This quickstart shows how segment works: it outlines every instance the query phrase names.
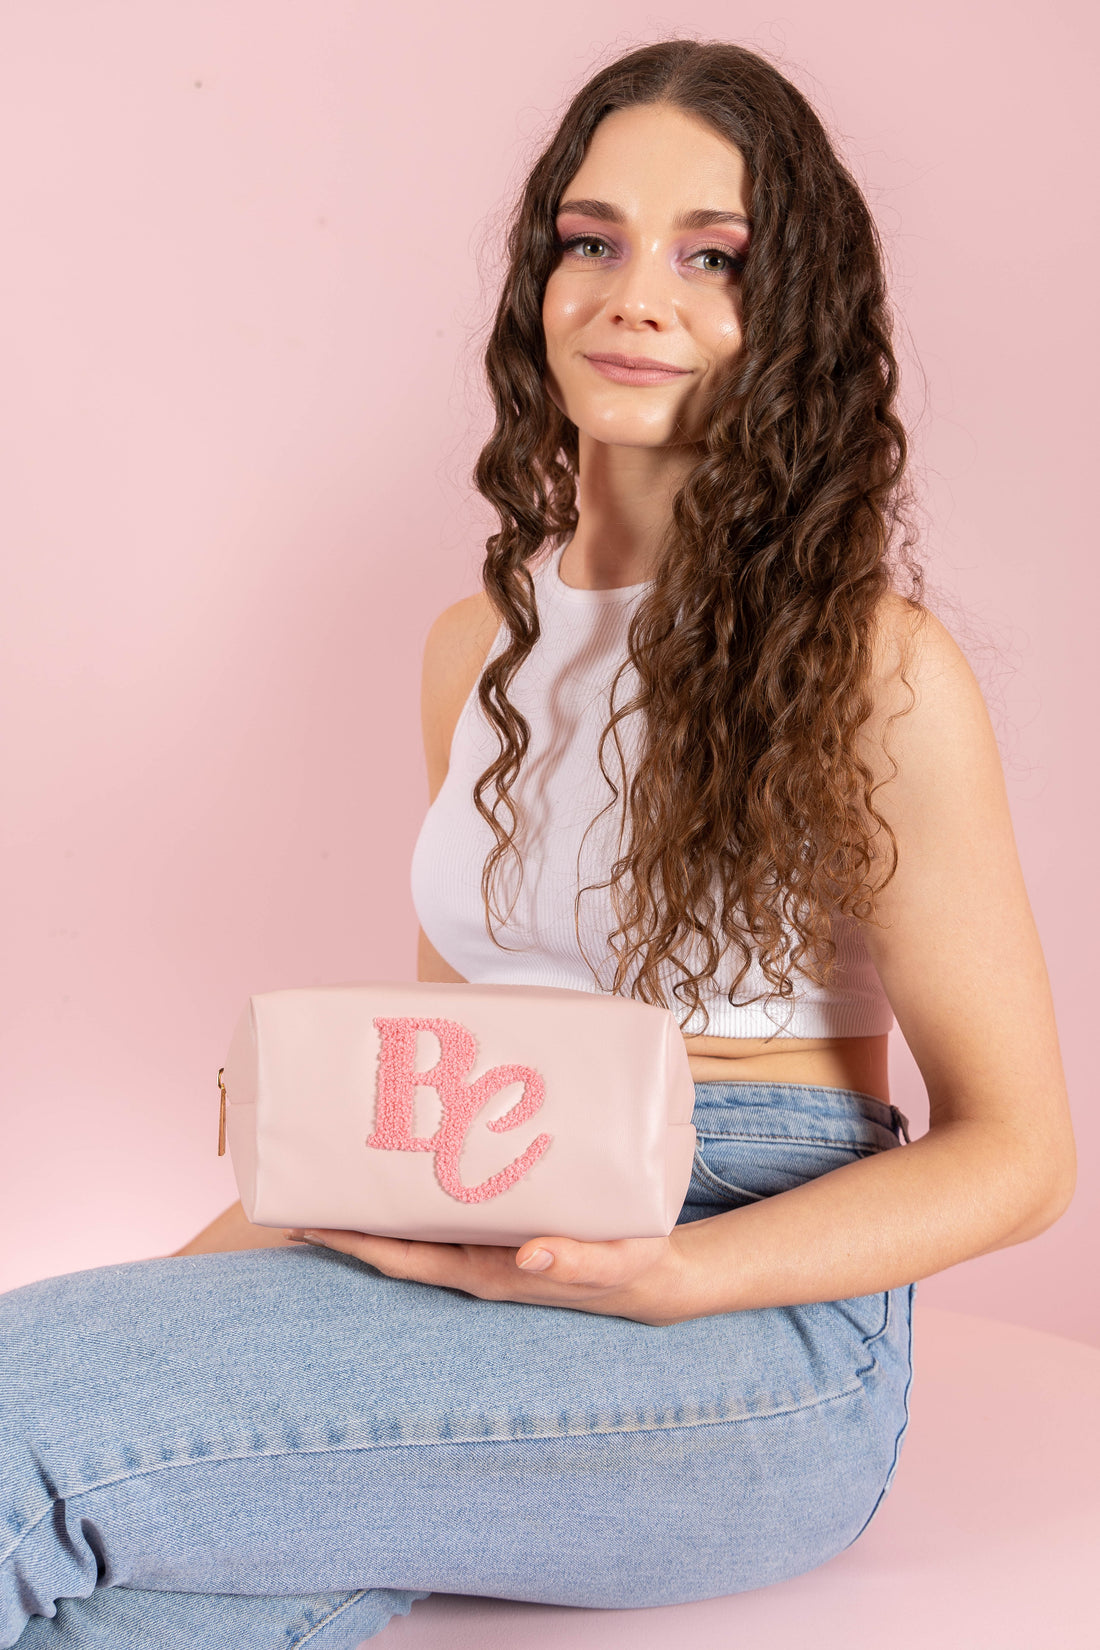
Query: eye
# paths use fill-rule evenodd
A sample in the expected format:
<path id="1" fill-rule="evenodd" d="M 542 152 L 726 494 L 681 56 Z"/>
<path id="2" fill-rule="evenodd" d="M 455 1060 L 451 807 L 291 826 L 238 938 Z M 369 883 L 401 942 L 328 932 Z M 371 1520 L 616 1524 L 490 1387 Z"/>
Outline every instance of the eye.
<path id="1" fill-rule="evenodd" d="M 744 269 L 746 260 L 743 255 L 734 253 L 724 247 L 713 246 L 701 249 L 690 255 L 691 259 L 702 257 L 718 257 L 725 260 L 727 268 L 720 270 L 710 270 L 705 272 L 721 275 L 728 273 L 740 274 Z"/>
<path id="2" fill-rule="evenodd" d="M 745 257 L 720 246 L 704 247 L 689 255 L 689 261 L 702 257 L 716 257 L 724 260 L 725 268 L 704 270 L 703 273 L 719 276 L 740 275 L 745 267 Z M 587 257 L 578 250 L 583 247 L 608 247 L 609 243 L 599 236 L 582 234 L 573 236 L 559 242 L 559 252 L 564 254 L 576 251 L 579 260 L 592 262 L 605 261 L 602 257 Z"/>
<path id="3" fill-rule="evenodd" d="M 576 235 L 559 243 L 560 252 L 566 252 L 578 247 L 592 245 L 604 246 L 608 244 L 599 237 L 591 235 Z M 598 260 L 582 259 L 582 261 L 602 261 Z"/>

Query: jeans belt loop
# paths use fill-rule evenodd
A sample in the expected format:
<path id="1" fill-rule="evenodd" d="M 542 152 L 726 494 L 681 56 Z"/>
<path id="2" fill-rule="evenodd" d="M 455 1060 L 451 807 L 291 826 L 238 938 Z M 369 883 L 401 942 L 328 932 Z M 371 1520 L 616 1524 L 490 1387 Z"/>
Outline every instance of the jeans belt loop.
<path id="1" fill-rule="evenodd" d="M 895 1127 L 899 1127 L 906 1143 L 911 1144 L 907 1118 L 900 1110 L 897 1106 L 892 1104 L 891 1109 L 896 1120 Z"/>

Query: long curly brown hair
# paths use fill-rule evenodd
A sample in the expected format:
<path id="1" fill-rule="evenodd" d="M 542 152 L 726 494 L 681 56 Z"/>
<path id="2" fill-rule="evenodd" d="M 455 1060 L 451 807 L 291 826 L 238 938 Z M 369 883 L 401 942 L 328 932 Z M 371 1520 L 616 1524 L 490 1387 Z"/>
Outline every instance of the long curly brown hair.
<path id="1" fill-rule="evenodd" d="M 872 774 L 856 750 L 856 732 L 873 710 L 870 682 L 876 614 L 899 566 L 909 570 L 908 604 L 923 615 L 923 570 L 912 560 L 906 433 L 894 409 L 898 378 L 879 235 L 860 191 L 804 96 L 764 58 L 732 43 L 673 39 L 643 46 L 596 72 L 579 91 L 531 171 L 508 221 L 506 275 L 484 361 L 497 419 L 472 476 L 502 524 L 487 542 L 481 582 L 511 636 L 478 681 L 478 700 L 501 745 L 499 755 L 477 780 L 473 801 L 496 837 L 481 876 L 487 931 L 496 943 L 494 877 L 505 854 L 523 871 L 516 836 L 521 814 L 511 790 L 529 745 L 530 725 L 508 700 L 507 687 L 540 635 L 530 564 L 544 545 L 561 546 L 577 526 L 578 431 L 546 394 L 542 296 L 560 253 L 554 214 L 599 122 L 612 111 L 661 101 L 701 119 L 742 153 L 753 193 L 753 232 L 742 280 L 742 348 L 713 400 L 698 461 L 677 493 L 654 575 L 630 622 L 627 657 L 615 676 L 598 758 L 615 806 L 625 796 L 617 857 L 605 882 L 619 925 L 607 940 L 617 959 L 613 989 L 670 1008 L 658 974 L 672 968 L 677 1001 L 709 1019 L 699 994 L 731 947 L 741 963 L 726 992 L 731 1003 L 755 953 L 772 998 L 791 998 L 793 970 L 827 984 L 834 963 L 833 912 L 874 920 L 871 837 L 882 829 L 890 845 L 883 887 L 897 869 L 897 839 L 872 803 Z M 644 716 L 641 752 L 628 782 L 616 725 L 636 710 Z M 614 692 L 633 665 L 638 691 L 617 709 Z M 622 791 L 604 763 L 609 737 L 618 751 Z"/>

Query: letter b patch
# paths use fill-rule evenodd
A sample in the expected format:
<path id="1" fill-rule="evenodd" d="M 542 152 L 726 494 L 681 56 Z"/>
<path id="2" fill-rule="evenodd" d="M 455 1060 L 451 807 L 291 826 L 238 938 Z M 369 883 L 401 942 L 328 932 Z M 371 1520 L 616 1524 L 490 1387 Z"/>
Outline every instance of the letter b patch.
<path id="1" fill-rule="evenodd" d="M 515 1081 L 524 1084 L 520 1099 L 501 1117 L 487 1124 L 490 1131 L 500 1134 L 531 1119 L 542 1105 L 545 1089 L 542 1077 L 530 1066 L 514 1064 L 492 1067 L 472 1084 L 465 1081 L 477 1054 L 474 1034 L 459 1022 L 439 1017 L 393 1016 L 373 1019 L 381 1038 L 375 1129 L 365 1142 L 368 1147 L 385 1150 L 434 1152 L 437 1182 L 450 1197 L 470 1204 L 495 1198 L 517 1183 L 546 1151 L 553 1137 L 543 1132 L 513 1162 L 478 1185 L 464 1186 L 459 1179 L 459 1158 L 472 1121 L 491 1096 Z M 419 1086 L 435 1088 L 442 1104 L 442 1121 L 432 1137 L 412 1134 L 414 1091 Z M 435 1064 L 425 1072 L 414 1071 L 417 1031 L 431 1031 L 439 1041 L 441 1051 Z"/>

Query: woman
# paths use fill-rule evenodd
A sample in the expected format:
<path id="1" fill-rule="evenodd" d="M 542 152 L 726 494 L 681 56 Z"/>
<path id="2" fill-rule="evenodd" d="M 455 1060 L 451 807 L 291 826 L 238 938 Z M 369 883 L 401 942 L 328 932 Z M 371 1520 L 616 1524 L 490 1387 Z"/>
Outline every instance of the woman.
<path id="1" fill-rule="evenodd" d="M 801 95 L 761 58 L 732 45 L 671 41 L 634 51 L 584 86 L 528 179 L 509 239 L 511 262 L 486 361 L 499 415 L 475 476 L 503 523 L 488 545 L 482 589 L 436 619 L 424 655 L 423 723 L 432 803 L 413 856 L 422 980 L 522 980 L 630 993 L 677 1009 L 696 1083 L 699 1154 L 680 1222 L 669 1239 L 582 1244 L 551 1233 L 515 1249 L 403 1243 L 356 1233 L 279 1234 L 249 1227 L 237 1205 L 176 1256 L 59 1277 L 4 1296 L 4 1646 L 353 1647 L 432 1589 L 620 1608 L 696 1599 L 758 1587 L 815 1567 L 856 1540 L 890 1488 L 907 1424 L 914 1280 L 1047 1230 L 1071 1199 L 1075 1155 L 1047 977 L 1018 864 L 995 741 L 978 687 L 956 643 L 920 600 L 920 574 L 900 544 L 911 592 L 892 587 L 905 455 L 877 236 L 864 203 Z M 932 1127 L 914 1144 L 888 1095 L 886 1051 L 895 1015 L 928 1085 Z"/>

